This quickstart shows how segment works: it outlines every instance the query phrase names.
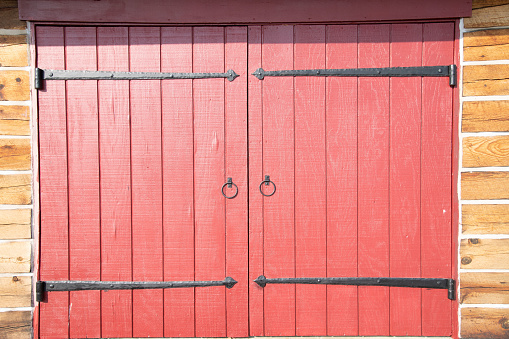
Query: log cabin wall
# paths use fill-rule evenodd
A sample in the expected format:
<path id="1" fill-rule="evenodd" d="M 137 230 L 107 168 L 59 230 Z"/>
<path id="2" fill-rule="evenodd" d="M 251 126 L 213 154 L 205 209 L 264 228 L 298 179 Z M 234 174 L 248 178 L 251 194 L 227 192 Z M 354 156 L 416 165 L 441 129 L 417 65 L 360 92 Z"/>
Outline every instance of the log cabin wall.
<path id="1" fill-rule="evenodd" d="M 30 116 L 31 112 L 27 23 L 18 20 L 17 0 L 0 0 L 0 338 L 30 338 L 31 334 L 32 306 L 31 289 L 33 276 L 31 267 L 32 237 L 32 190 L 31 133 Z"/>
<path id="2" fill-rule="evenodd" d="M 462 101 L 460 168 L 460 291 L 460 335 L 464 338 L 509 338 L 509 196 L 509 0 L 473 0 L 473 17 L 463 20 L 461 29 L 463 49 L 461 59 L 463 70 Z M 28 32 L 26 23 L 18 20 L 17 0 L 0 0 L 0 338 L 30 338 L 32 331 L 32 248 L 33 222 L 32 175 L 37 163 L 32 164 L 31 140 L 37 140 L 31 129 L 31 104 L 29 78 Z"/>
<path id="3" fill-rule="evenodd" d="M 461 336 L 465 338 L 509 338 L 509 330 L 509 226 L 509 146 L 509 0 L 473 0 L 473 17 L 463 19 L 462 35 L 463 47 L 462 59 L 463 75 L 461 139 L 460 230 L 460 326 Z"/>

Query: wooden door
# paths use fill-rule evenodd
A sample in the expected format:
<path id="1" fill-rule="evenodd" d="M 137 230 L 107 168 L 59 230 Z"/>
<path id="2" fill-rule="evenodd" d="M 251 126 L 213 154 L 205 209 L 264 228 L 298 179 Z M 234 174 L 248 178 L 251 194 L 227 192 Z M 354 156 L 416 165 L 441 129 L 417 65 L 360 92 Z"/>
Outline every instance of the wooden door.
<path id="1" fill-rule="evenodd" d="M 443 65 L 453 64 L 454 23 L 427 24 L 327 25 L 274 25 L 243 27 L 37 27 L 37 67 L 48 69 L 173 72 L 224 72 L 230 68 L 241 76 L 231 83 L 225 79 L 165 80 L 85 80 L 47 81 L 39 96 L 41 219 L 39 280 L 148 281 L 208 281 L 233 277 L 238 283 L 231 289 L 216 287 L 157 290 L 51 292 L 40 306 L 40 337 L 201 337 L 386 335 L 451 336 L 452 306 L 446 291 L 390 287 L 302 285 L 267 285 L 264 289 L 252 281 L 262 274 L 269 278 L 314 277 L 402 277 L 451 278 L 452 154 L 452 90 L 445 78 L 266 77 L 263 81 L 251 75 L 260 67 L 269 70 L 355 68 Z M 229 177 L 238 187 L 238 197 L 225 200 L 220 189 Z M 274 195 L 264 197 L 273 186 L 260 185 L 267 175 L 276 184 Z"/>
<path id="2" fill-rule="evenodd" d="M 451 277 L 452 155 L 452 105 L 453 91 L 445 78 L 368 78 L 312 77 L 266 77 L 262 80 L 249 77 L 250 217 L 250 280 L 262 274 L 268 278 L 315 277 Z M 268 285 L 263 288 L 250 283 L 250 334 L 257 336 L 355 336 L 375 335 L 448 336 L 452 334 L 452 303 L 447 297 L 447 291 L 389 287 L 302 285 Z M 266 71 L 444 65 L 453 64 L 454 23 L 428 24 L 308 25 L 257 26 L 249 28 L 249 74 L 261 67 Z M 267 174 L 278 188 L 273 196 L 263 198 L 258 187 Z"/>
<path id="3" fill-rule="evenodd" d="M 247 32 L 246 27 L 164 27 L 62 27 L 38 26 L 36 33 L 38 52 L 37 67 L 50 69 L 173 72 L 223 72 L 232 68 L 241 76 L 232 83 L 224 79 L 101 81 L 91 80 L 47 81 L 39 96 L 41 219 L 39 280 L 138 281 L 198 281 L 221 280 L 229 275 L 238 281 L 234 289 L 214 287 L 155 290 L 51 292 L 40 306 L 40 336 L 44 338 L 85 337 L 209 337 L 248 336 L 247 231 L 247 112 L 246 108 Z M 221 195 L 221 187 L 230 176 L 240 189 L 236 199 L 228 200 Z"/>

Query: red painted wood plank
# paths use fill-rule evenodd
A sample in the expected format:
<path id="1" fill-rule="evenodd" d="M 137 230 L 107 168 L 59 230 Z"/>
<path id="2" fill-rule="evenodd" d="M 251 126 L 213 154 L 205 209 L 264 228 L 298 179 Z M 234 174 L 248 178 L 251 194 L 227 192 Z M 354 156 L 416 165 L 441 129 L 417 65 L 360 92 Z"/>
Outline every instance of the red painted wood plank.
<path id="1" fill-rule="evenodd" d="M 240 77 L 233 82 L 225 81 L 225 140 L 227 141 L 225 151 L 225 177 L 231 177 L 238 187 L 239 191 L 237 197 L 226 201 L 226 275 L 233 277 L 238 281 L 234 288 L 226 291 L 227 337 L 248 337 L 248 283 L 248 181 L 247 173 L 248 169 L 247 120 L 247 27 L 226 27 L 225 32 L 225 70 L 234 69 Z"/>
<path id="2" fill-rule="evenodd" d="M 278 188 L 275 195 L 264 198 L 264 273 L 266 277 L 295 277 L 294 190 L 295 183 L 294 178 L 294 86 L 292 78 L 282 77 L 268 77 L 263 80 L 263 152 L 263 174 L 268 175 Z M 296 331 L 295 324 L 295 285 L 270 285 L 265 288 L 264 295 L 265 336 L 294 336 Z M 293 26 L 263 26 L 262 67 L 266 70 L 293 69 Z M 261 182 L 264 178 L 260 177 L 257 182 Z"/>
<path id="3" fill-rule="evenodd" d="M 420 277 L 420 178 L 421 122 L 421 78 L 397 78 L 390 78 L 390 238 L 390 277 Z M 421 290 L 405 288 L 390 288 L 390 334 L 396 336 L 421 336 Z M 391 67 L 420 66 L 422 62 L 422 24 L 417 24 L 391 25 Z"/>
<path id="4" fill-rule="evenodd" d="M 225 278 L 225 199 L 221 194 L 220 190 L 225 181 L 224 136 L 224 85 L 225 79 L 202 79 L 193 83 L 194 100 L 195 162 L 195 274 L 196 280 L 221 280 Z M 196 289 L 195 293 L 196 337 L 226 337 L 226 293 L 223 287 L 216 288 Z M 219 27 L 196 27 L 194 31 L 194 37 L 193 72 L 224 72 L 224 29 Z"/>
<path id="5" fill-rule="evenodd" d="M 194 215 L 193 192 L 193 139 L 192 80 L 164 80 L 162 84 L 162 100 L 163 170 L 164 186 L 163 190 L 164 260 L 164 281 L 194 281 Z M 164 334 L 168 337 L 193 337 L 195 332 L 194 321 L 194 289 L 168 289 L 164 291 Z M 161 72 L 192 72 L 192 27 L 182 27 L 176 28 L 166 27 L 161 29 Z"/>
<path id="6" fill-rule="evenodd" d="M 150 23 L 243 23 L 312 22 L 401 20 L 439 18 L 470 17 L 472 12 L 471 1 L 457 0 L 441 1 L 437 0 L 421 1 L 390 0 L 380 1 L 326 0 L 305 1 L 301 0 L 289 2 L 275 1 L 264 1 L 262 6 L 257 2 L 245 0 L 197 1 L 172 1 L 170 10 L 159 0 L 136 1 L 132 0 L 105 0 L 94 2 L 85 2 L 54 0 L 19 0 L 21 19 L 36 21 L 114 22 L 123 23 L 127 22 Z"/>
<path id="7" fill-rule="evenodd" d="M 70 266 L 70 280 L 100 280 L 100 253 L 100 232 L 99 153 L 97 81 L 67 81 L 67 117 L 68 141 L 69 219 L 69 244 Z M 70 337 L 101 337 L 100 314 L 100 291 L 79 291 L 71 292 L 69 312 L 70 324 Z M 93 70 L 97 69 L 96 50 L 96 29 L 92 27 L 65 27 L 66 69 L 86 69 Z"/>
<path id="8" fill-rule="evenodd" d="M 137 80 L 131 82 L 130 88 L 131 102 L 131 129 L 132 195 L 133 281 L 159 281 L 163 280 L 162 193 L 161 114 L 161 98 L 160 81 L 149 81 Z M 163 290 L 134 290 L 133 295 L 133 336 L 139 337 L 163 337 Z M 130 71 L 160 71 L 160 29 L 155 27 L 131 27 L 129 31 Z"/>
<path id="9" fill-rule="evenodd" d="M 358 271 L 360 277 L 383 277 L 389 275 L 389 78 L 359 78 L 358 121 L 358 146 L 359 150 L 358 157 Z M 359 335 L 389 335 L 389 287 L 359 287 Z M 389 25 L 366 25 L 359 27 L 359 67 L 389 67 Z"/>
<path id="10" fill-rule="evenodd" d="M 421 264 L 422 277 L 445 278 L 451 277 L 451 259 L 452 185 L 452 143 L 453 91 L 444 79 L 438 78 L 423 78 L 422 140 L 422 173 L 421 184 L 422 190 L 421 221 L 421 243 L 426 245 L 421 248 L 422 263 Z M 446 290 L 423 290 L 422 302 L 423 326 L 422 335 L 429 336 L 439 335 L 446 336 L 451 335 L 452 321 L 452 302 L 446 298 Z M 423 37 L 424 42 L 423 51 L 423 65 L 433 65 L 450 64 L 454 62 L 454 24 L 450 23 L 424 24 Z"/>
<path id="11" fill-rule="evenodd" d="M 68 201 L 67 178 L 67 135 L 65 93 L 65 82 L 47 82 L 44 89 L 38 92 L 39 128 L 40 205 L 41 211 L 39 279 L 43 281 L 48 280 L 69 280 L 68 249 Z M 64 292 L 48 293 L 47 302 L 40 304 L 40 338 L 68 337 L 69 292 Z M 65 65 L 64 42 L 64 30 L 60 27 L 39 26 L 36 31 L 38 52 L 37 57 L 37 67 L 52 69 L 64 69 Z"/>
<path id="12" fill-rule="evenodd" d="M 99 109 L 99 125 L 101 217 L 101 279 L 105 281 L 128 281 L 132 280 L 131 211 L 130 143 L 129 92 L 129 81 L 98 81 Z M 102 337 L 132 337 L 132 291 L 108 291 L 101 293 L 101 313 Z M 98 27 L 97 32 L 97 46 L 98 70 L 111 71 L 129 71 L 128 38 L 128 27 Z"/>
<path id="13" fill-rule="evenodd" d="M 327 277 L 357 277 L 357 137 L 357 78 L 328 77 L 326 83 L 326 106 L 327 178 Z M 345 335 L 354 336 L 358 335 L 358 288 L 354 286 L 327 286 L 327 321 L 328 335 L 333 336 Z M 333 69 L 340 68 L 357 68 L 357 25 L 331 25 L 327 27 L 326 68 Z"/>
<path id="14" fill-rule="evenodd" d="M 326 276 L 327 233 L 326 222 L 326 157 L 325 128 L 325 78 L 319 77 L 298 77 L 294 79 L 295 89 L 295 243 L 296 277 L 321 277 Z M 327 326 L 326 311 L 327 307 L 326 286 L 296 285 L 296 336 L 327 335 Z M 294 29 L 294 69 L 318 69 L 325 68 L 325 25 L 296 25 Z"/>
<path id="15" fill-rule="evenodd" d="M 252 76 L 248 76 L 248 113 L 249 165 L 249 316 L 250 336 L 264 336 L 264 306 L 263 302 L 264 294 L 264 289 L 257 285 L 254 281 L 257 277 L 264 273 L 263 243 L 263 198 L 259 191 L 259 184 L 263 177 L 262 162 L 263 155 L 262 150 L 262 86 L 263 82 Z M 261 65 L 262 47 L 261 49 L 262 30 L 262 26 L 250 26 L 248 29 L 248 74 L 252 74 Z"/>

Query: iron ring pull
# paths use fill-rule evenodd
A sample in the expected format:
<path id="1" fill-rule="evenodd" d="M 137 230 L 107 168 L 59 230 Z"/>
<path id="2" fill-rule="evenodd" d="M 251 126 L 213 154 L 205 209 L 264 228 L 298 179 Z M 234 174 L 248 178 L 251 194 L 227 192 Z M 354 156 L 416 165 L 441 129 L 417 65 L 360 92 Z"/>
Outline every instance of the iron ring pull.
<path id="1" fill-rule="evenodd" d="M 260 193 L 264 196 L 269 197 L 275 194 L 276 190 L 276 186 L 275 183 L 270 180 L 270 176 L 269 175 L 265 175 L 265 179 L 261 182 L 259 187 Z M 273 186 L 273 190 L 271 193 L 267 194 L 264 193 L 262 189 L 263 184 L 267 185 L 266 186 L 270 185 L 271 182 Z"/>
<path id="2" fill-rule="evenodd" d="M 238 187 L 234 182 L 233 184 L 232 178 L 227 178 L 227 182 L 223 184 L 222 189 L 221 187 L 221 192 L 224 197 L 228 199 L 232 199 L 236 197 L 238 194 Z M 227 188 L 232 188 L 233 185 L 235 188 L 235 192 L 233 195 L 229 196 L 226 195 L 224 190 L 227 185 L 229 187 Z"/>

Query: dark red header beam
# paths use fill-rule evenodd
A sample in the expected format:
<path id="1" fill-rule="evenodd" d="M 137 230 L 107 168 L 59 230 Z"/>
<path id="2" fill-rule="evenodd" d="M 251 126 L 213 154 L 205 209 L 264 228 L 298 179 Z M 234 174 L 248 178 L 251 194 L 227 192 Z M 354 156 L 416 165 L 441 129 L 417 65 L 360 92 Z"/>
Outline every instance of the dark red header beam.
<path id="1" fill-rule="evenodd" d="M 188 24 L 192 23 L 215 24 L 221 23 L 320 22 L 436 19 L 467 17 L 471 15 L 472 7 L 472 0 L 309 0 L 18 0 L 21 19 L 35 21 L 98 23 L 129 23 Z"/>

